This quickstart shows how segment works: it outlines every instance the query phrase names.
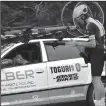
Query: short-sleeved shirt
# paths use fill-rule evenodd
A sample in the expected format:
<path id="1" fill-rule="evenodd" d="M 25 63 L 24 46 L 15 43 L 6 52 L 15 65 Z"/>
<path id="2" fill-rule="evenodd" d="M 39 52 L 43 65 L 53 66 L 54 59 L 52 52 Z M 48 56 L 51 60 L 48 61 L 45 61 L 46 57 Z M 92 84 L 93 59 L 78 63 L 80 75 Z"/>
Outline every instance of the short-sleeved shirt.
<path id="1" fill-rule="evenodd" d="M 89 18 L 88 21 L 88 23 L 86 27 L 87 31 L 87 32 L 91 37 L 91 35 L 95 35 L 96 43 L 97 43 L 96 48 L 104 48 L 103 42 L 104 44 L 104 39 L 105 31 L 103 26 L 100 22 L 93 19 L 94 18 Z"/>
<path id="2" fill-rule="evenodd" d="M 90 36 L 93 35 L 95 35 L 96 43 L 96 47 L 91 49 L 90 50 L 89 61 L 91 64 L 92 76 L 100 76 L 102 72 L 104 63 L 104 47 L 103 43 L 104 39 L 104 35 L 105 33 L 103 25 L 99 22 L 91 18 L 89 18 L 88 21 L 87 28 L 86 26 L 87 31 Z"/>

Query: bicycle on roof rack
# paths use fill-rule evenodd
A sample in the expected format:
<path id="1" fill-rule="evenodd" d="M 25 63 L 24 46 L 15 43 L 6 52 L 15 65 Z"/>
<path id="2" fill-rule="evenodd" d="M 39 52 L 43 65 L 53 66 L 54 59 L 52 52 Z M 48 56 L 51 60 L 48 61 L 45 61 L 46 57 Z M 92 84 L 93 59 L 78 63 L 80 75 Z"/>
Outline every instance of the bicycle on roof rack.
<path id="1" fill-rule="evenodd" d="M 13 27 L 3 27 L 2 26 L 1 31 L 2 36 L 1 34 L 2 45 L 4 43 L 15 42 L 19 42 L 19 41 L 21 42 L 28 43 L 29 40 L 33 39 L 37 39 L 41 38 L 39 39 L 48 38 L 55 38 L 61 40 L 63 39 L 61 38 L 64 38 L 66 34 L 68 35 L 69 34 L 68 38 L 69 37 L 85 37 L 87 36 L 86 33 L 85 29 L 80 29 L 82 28 L 78 26 L 78 23 L 74 22 L 74 19 L 72 15 L 73 15 L 73 11 L 76 6 L 82 4 L 82 3 L 87 4 L 89 8 L 89 12 L 91 16 L 92 16 L 96 19 L 98 19 L 103 25 L 104 23 L 104 13 L 100 5 L 96 2 L 88 2 L 84 1 L 86 2 L 67 2 L 63 8 L 62 10 L 61 17 L 62 26 L 58 26 L 42 27 L 36 27 L 33 25 L 34 26 L 29 26 Z M 32 14 L 34 10 L 31 8 L 25 8 L 25 6 L 22 8 L 21 6 L 21 10 L 24 10 L 25 12 L 25 9 L 32 11 Z M 65 13 L 70 13 L 69 17 L 66 17 Z M 68 32 L 68 34 L 66 33 Z"/>

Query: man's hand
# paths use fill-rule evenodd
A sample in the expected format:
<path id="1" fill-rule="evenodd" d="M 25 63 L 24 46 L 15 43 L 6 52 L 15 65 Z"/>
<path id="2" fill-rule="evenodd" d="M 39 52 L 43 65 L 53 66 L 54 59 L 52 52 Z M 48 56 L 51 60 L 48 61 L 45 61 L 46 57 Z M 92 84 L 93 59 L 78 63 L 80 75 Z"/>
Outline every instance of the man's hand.
<path id="1" fill-rule="evenodd" d="M 92 48 L 95 48 L 96 47 L 96 43 L 97 43 L 95 39 L 95 35 L 91 35 L 90 37 L 89 35 L 89 41 L 91 45 Z"/>
<path id="2" fill-rule="evenodd" d="M 67 45 L 75 45 L 76 46 L 77 45 L 77 41 L 76 41 L 72 39 L 71 40 L 66 42 Z"/>
<path id="3" fill-rule="evenodd" d="M 95 40 L 95 35 L 91 35 L 90 37 L 89 35 L 89 40 Z"/>
<path id="4" fill-rule="evenodd" d="M 96 46 L 96 39 L 95 41 L 94 36 L 91 36 L 88 41 L 82 41 L 84 40 L 77 41 L 72 39 L 66 43 L 69 45 L 81 46 L 91 48 L 95 48 Z"/>
<path id="5" fill-rule="evenodd" d="M 70 30 L 75 30 L 76 28 L 76 26 L 69 26 L 69 30 L 72 31 Z"/>

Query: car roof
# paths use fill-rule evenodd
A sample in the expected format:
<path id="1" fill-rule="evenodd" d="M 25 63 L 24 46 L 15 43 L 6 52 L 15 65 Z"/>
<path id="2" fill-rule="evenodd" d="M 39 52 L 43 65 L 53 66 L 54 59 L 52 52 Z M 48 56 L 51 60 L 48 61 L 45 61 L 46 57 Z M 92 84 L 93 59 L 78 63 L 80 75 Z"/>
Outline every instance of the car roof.
<path id="1" fill-rule="evenodd" d="M 38 42 L 43 41 L 41 42 L 46 41 L 50 41 L 59 40 L 57 39 L 54 38 L 50 39 L 40 39 L 30 40 L 29 43 L 32 42 L 37 42 L 40 41 Z M 83 41 L 88 41 L 88 38 L 63 38 L 63 40 L 70 40 Z"/>
<path id="2" fill-rule="evenodd" d="M 25 43 L 20 42 L 14 42 L 16 43 L 11 43 L 6 45 L 1 51 L 1 56 L 6 50 L 7 52 L 10 48 L 14 48 Z M 31 40 L 27 43 L 41 42 L 45 41 L 49 42 L 50 41 L 55 41 L 59 39 L 51 38 L 53 39 L 39 39 Z M 64 38 L 63 41 L 66 40 L 68 41 L 75 40 L 88 41 L 88 39 L 86 38 Z"/>
<path id="3" fill-rule="evenodd" d="M 28 43 L 40 42 L 49 41 L 55 41 L 59 39 L 51 38 L 47 38 L 49 39 L 34 39 L 29 41 Z M 80 41 L 88 41 L 90 39 L 86 38 L 63 38 L 62 41 L 67 40 L 67 41 L 71 40 Z M 5 46 L 12 45 L 16 45 L 25 44 L 21 42 L 12 42 L 14 43 L 10 43 Z"/>

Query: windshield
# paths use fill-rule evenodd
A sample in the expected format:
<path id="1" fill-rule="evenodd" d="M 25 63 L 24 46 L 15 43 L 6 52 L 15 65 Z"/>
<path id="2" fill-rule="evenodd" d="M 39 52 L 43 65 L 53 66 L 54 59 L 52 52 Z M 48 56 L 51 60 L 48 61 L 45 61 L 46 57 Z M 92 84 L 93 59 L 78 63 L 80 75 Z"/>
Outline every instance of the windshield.
<path id="1" fill-rule="evenodd" d="M 16 44 L 14 43 L 10 43 L 12 44 L 8 44 L 1 46 L 1 55 L 10 48 L 14 46 Z"/>

